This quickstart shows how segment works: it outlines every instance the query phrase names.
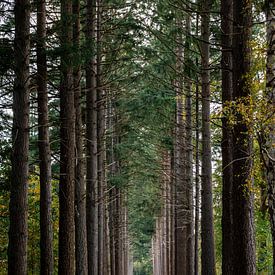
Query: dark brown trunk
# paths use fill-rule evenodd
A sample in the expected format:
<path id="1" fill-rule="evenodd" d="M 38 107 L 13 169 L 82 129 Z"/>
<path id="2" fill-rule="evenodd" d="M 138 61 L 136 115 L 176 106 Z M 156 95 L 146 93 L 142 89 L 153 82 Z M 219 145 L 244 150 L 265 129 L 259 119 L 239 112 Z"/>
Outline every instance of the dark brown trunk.
<path id="1" fill-rule="evenodd" d="M 51 213 L 51 204 L 52 200 L 51 191 L 51 157 L 49 133 L 48 103 L 47 82 L 47 70 L 46 47 L 46 5 L 45 0 L 39 0 L 37 3 L 37 69 L 38 103 L 38 137 L 39 157 L 40 179 L 40 233 L 41 231 L 40 240 L 40 249 L 41 255 L 40 257 L 41 273 L 46 275 L 53 274 L 53 237 Z"/>
<path id="2" fill-rule="evenodd" d="M 195 91 L 196 100 L 195 105 L 195 109 L 196 113 L 195 122 L 196 126 L 195 131 L 195 182 L 195 219 L 194 224 L 195 222 L 194 228 L 195 232 L 194 249 L 194 274 L 197 275 L 199 274 L 199 233 L 200 211 L 200 145 L 200 113 L 199 102 L 200 104 L 199 95 L 199 77 L 196 78 L 197 81 Z M 196 35 L 198 35 L 199 27 L 199 16 L 197 13 L 196 20 Z M 197 57 L 196 59 L 196 64 L 197 68 L 199 65 L 199 61 Z"/>
<path id="3" fill-rule="evenodd" d="M 233 129 L 233 177 L 232 192 L 233 238 L 233 249 L 234 253 L 233 260 L 233 274 L 251 275 L 256 274 L 255 253 L 254 226 L 253 196 L 251 189 L 253 185 L 252 170 L 252 140 L 249 131 L 249 125 L 245 121 L 242 113 L 238 112 L 236 115 L 236 123 Z M 251 37 L 252 17 L 252 6 L 251 1 L 241 0 L 233 0 L 233 16 L 234 20 L 232 49 L 233 65 L 233 99 L 238 104 L 240 103 L 249 106 L 249 98 L 251 90 L 250 84 L 250 80 L 247 78 L 250 72 L 251 49 L 250 41 Z"/>
<path id="4" fill-rule="evenodd" d="M 186 195 L 186 209 L 187 213 L 186 224 L 187 229 L 186 236 L 187 249 L 186 252 L 186 274 L 190 275 L 194 275 L 194 213 L 193 190 L 193 155 L 192 132 L 192 103 L 191 80 L 191 71 L 192 63 L 190 55 L 190 51 L 191 45 L 190 41 L 191 29 L 191 19 L 189 13 L 186 16 L 186 23 L 185 27 L 186 31 L 186 38 L 184 54 L 185 74 L 186 76 L 184 80 L 186 97 L 185 102 L 185 164 L 185 173 Z"/>
<path id="5" fill-rule="evenodd" d="M 104 228 L 106 223 L 105 200 L 106 181 L 105 168 L 105 130 L 106 126 L 105 109 L 105 92 L 102 86 L 102 67 L 101 63 L 102 55 L 101 57 L 102 37 L 102 28 L 101 24 L 102 16 L 102 0 L 97 0 L 97 25 L 96 30 L 97 52 L 97 73 L 96 77 L 98 112 L 97 132 L 98 157 L 98 222 L 98 270 L 99 274 L 106 275 L 106 258 L 109 252 L 104 250 L 105 236 Z"/>
<path id="6" fill-rule="evenodd" d="M 177 101 L 176 104 L 176 125 L 175 129 L 176 133 L 175 138 L 175 146 L 174 150 L 175 164 L 175 230 L 175 274 L 182 275 L 186 273 L 186 255 L 187 245 L 186 238 L 187 234 L 186 223 L 187 212 L 186 205 L 186 194 L 185 159 L 185 128 L 184 115 L 185 117 L 184 106 L 183 81 L 182 73 L 183 67 L 183 58 L 182 19 L 178 18 L 176 22 L 176 26 L 178 29 L 177 41 L 176 64 L 176 72 L 177 74 L 175 82 L 175 89 Z"/>
<path id="7" fill-rule="evenodd" d="M 30 36 L 29 31 L 30 21 L 30 4 L 29 0 L 15 0 L 15 36 L 14 43 L 15 65 L 15 80 L 13 94 L 13 120 L 12 139 L 13 147 L 11 159 L 12 167 L 11 175 L 10 212 L 9 242 L 8 251 L 8 274 L 13 275 L 23 275 L 27 274 L 27 242 L 28 230 L 27 225 L 28 205 L 27 201 L 28 187 L 28 161 L 29 139 L 29 66 L 30 44 Z"/>
<path id="8" fill-rule="evenodd" d="M 98 275 L 98 204 L 97 200 L 98 180 L 97 172 L 98 174 L 97 145 L 97 101 L 96 78 L 96 57 L 92 57 L 87 65 L 86 76 L 86 102 L 87 116 L 86 120 L 87 160 L 87 194 L 86 198 L 87 202 L 87 235 L 88 257 L 88 274 L 93 275 Z M 95 45 L 96 41 L 96 34 L 95 30 L 96 24 L 96 0 L 87 0 L 87 20 L 86 22 L 87 26 L 86 35 L 87 45 Z"/>
<path id="9" fill-rule="evenodd" d="M 199 125 L 199 119 L 200 115 L 199 110 L 199 87 L 197 83 L 196 85 L 196 129 L 195 150 L 196 148 L 195 155 L 195 207 L 195 238 L 194 251 L 195 249 L 194 255 L 195 253 L 194 260 L 194 274 L 197 275 L 199 274 L 199 232 L 200 210 L 200 148 L 199 146 L 200 142 L 199 140 L 200 136 Z"/>
<path id="10" fill-rule="evenodd" d="M 222 266 L 223 274 L 232 274 L 233 270 L 232 264 L 233 250 L 232 221 L 232 201 L 231 197 L 233 176 L 233 162 L 232 164 L 233 157 L 232 130 L 228 123 L 228 117 L 225 110 L 224 112 L 222 122 L 222 144 L 221 142 L 222 154 L 223 187 L 222 196 Z M 232 43 L 233 21 L 233 0 L 221 0 L 221 28 L 222 58 L 221 62 L 222 72 L 222 95 L 223 109 L 228 108 L 229 104 L 232 100 L 233 89 L 232 82 Z"/>
<path id="11" fill-rule="evenodd" d="M 274 67 L 275 61 L 275 4 L 273 0 L 267 0 L 266 3 L 267 31 L 267 41 L 268 45 L 267 52 L 267 70 L 266 97 L 267 103 L 269 108 L 268 109 L 268 129 L 264 132 L 268 134 L 265 138 L 265 145 L 264 143 L 265 150 L 263 153 L 265 161 L 267 184 L 268 182 L 268 209 L 270 217 L 271 230 L 272 234 L 273 254 L 273 274 L 275 274 L 275 145 L 275 123 L 274 119 L 275 107 L 275 71 Z"/>
<path id="12" fill-rule="evenodd" d="M 61 3 L 61 20 L 62 26 L 61 41 L 61 45 L 63 49 L 61 61 L 62 80 L 60 94 L 60 182 L 59 197 L 60 207 L 59 230 L 59 274 L 64 275 L 75 274 L 75 231 L 74 214 L 75 210 L 74 206 L 75 174 L 75 123 L 74 100 L 73 75 L 72 58 L 72 40 L 73 36 L 72 19 L 72 0 L 63 0 Z"/>
<path id="13" fill-rule="evenodd" d="M 82 101 L 81 97 L 82 93 L 81 88 L 81 74 L 80 57 L 78 54 L 80 50 L 80 4 L 80 0 L 74 0 L 73 3 L 74 24 L 73 28 L 73 32 L 74 48 L 77 49 L 76 61 L 77 63 L 74 69 L 74 82 L 75 126 L 76 152 L 75 182 L 75 239 L 76 274 L 83 275 L 88 274 L 87 251 L 87 242 L 86 219 L 86 189 L 84 177 L 84 165 L 83 142 L 83 133 L 82 110 Z"/>
<path id="14" fill-rule="evenodd" d="M 201 48 L 202 70 L 201 74 L 202 88 L 202 173 L 201 178 L 202 184 L 201 207 L 201 222 L 202 254 L 201 260 L 202 264 L 202 274 L 204 275 L 215 274 L 215 253 L 214 240 L 213 217 L 213 207 L 212 184 L 212 172 L 211 145 L 210 122 L 210 72 L 209 68 L 210 46 L 209 42 L 210 36 L 210 13 L 212 6 L 212 0 L 207 0 L 201 2 L 201 9 L 203 12 L 201 16 L 202 19 L 201 24 Z"/>

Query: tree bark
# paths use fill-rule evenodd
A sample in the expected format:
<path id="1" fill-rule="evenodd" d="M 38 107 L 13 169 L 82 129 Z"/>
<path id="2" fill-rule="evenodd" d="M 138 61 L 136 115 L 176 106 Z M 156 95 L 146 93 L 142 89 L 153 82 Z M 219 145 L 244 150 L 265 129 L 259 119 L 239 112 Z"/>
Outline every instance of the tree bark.
<path id="1" fill-rule="evenodd" d="M 81 29 L 80 22 L 80 0 L 74 0 L 73 3 L 74 24 L 73 29 L 73 37 L 74 47 L 77 51 L 76 56 L 76 61 L 77 63 L 74 69 L 74 93 L 75 115 L 75 128 L 76 150 L 75 184 L 75 238 L 76 244 L 75 248 L 76 266 L 76 274 L 83 275 L 88 274 L 87 251 L 87 241 L 86 218 L 86 189 L 84 175 L 84 166 L 83 141 L 83 133 L 82 110 L 82 102 L 81 98 L 82 94 L 81 85 L 81 62 L 79 54 L 80 48 L 80 33 Z"/>
<path id="2" fill-rule="evenodd" d="M 12 139 L 13 147 L 11 159 L 12 169 L 11 173 L 10 206 L 9 204 L 10 214 L 9 240 L 8 251 L 8 274 L 13 275 L 23 275 L 27 274 L 27 241 L 28 229 L 27 225 L 28 205 L 27 199 L 28 191 L 28 161 L 29 139 L 29 67 L 30 45 L 30 4 L 29 0 L 15 0 L 15 36 L 14 43 L 15 65 L 15 78 L 13 94 L 13 118 Z"/>
<path id="3" fill-rule="evenodd" d="M 75 171 L 75 123 L 74 100 L 73 77 L 72 54 L 72 41 L 73 37 L 72 16 L 72 0 L 63 0 L 61 3 L 61 21 L 62 25 L 61 44 L 63 50 L 61 58 L 61 62 L 62 80 L 60 94 L 60 176 L 60 184 L 59 197 L 60 207 L 59 230 L 59 274 L 61 275 L 66 274 L 67 275 L 75 273 L 75 236 L 74 209 Z"/>
<path id="4" fill-rule="evenodd" d="M 266 176 L 268 185 L 268 209 L 270 217 L 271 230 L 272 234 L 273 254 L 273 274 L 275 274 L 275 122 L 274 118 L 275 108 L 275 46 L 275 2 L 272 0 L 267 0 L 266 3 L 267 32 L 267 69 L 266 94 L 265 94 L 268 106 L 269 123 L 267 131 L 265 131 L 267 134 L 264 145 L 266 150 L 262 153 L 265 157 Z"/>
<path id="5" fill-rule="evenodd" d="M 201 243 L 202 255 L 201 259 L 202 265 L 202 274 L 215 274 L 215 251 L 214 240 L 213 217 L 213 207 L 212 184 L 211 142 L 210 123 L 210 72 L 209 68 L 210 44 L 210 13 L 212 6 L 212 0 L 206 0 L 201 3 L 201 8 L 202 12 L 201 19 L 202 17 L 201 26 L 201 40 L 202 38 L 201 46 L 202 70 L 201 74 L 202 88 L 202 173 L 201 178 L 202 184 L 201 207 L 201 231 L 202 245 Z"/>
<path id="6" fill-rule="evenodd" d="M 232 191 L 233 171 L 233 162 L 232 164 L 233 157 L 232 130 L 228 122 L 228 117 L 225 110 L 223 115 L 222 124 L 222 141 L 221 145 L 222 153 L 222 177 L 223 181 L 222 202 L 222 266 L 223 274 L 232 274 L 233 270 L 232 263 L 233 253 L 232 218 L 232 200 L 231 195 Z M 225 109 L 232 100 L 233 91 L 232 74 L 232 43 L 233 21 L 233 0 L 221 0 L 221 28 L 222 58 L 221 62 L 222 72 L 222 96 L 223 108 Z"/>
<path id="7" fill-rule="evenodd" d="M 200 148 L 199 146 L 200 142 L 199 119 L 200 114 L 199 111 L 199 87 L 197 83 L 196 86 L 196 130 L 195 149 L 196 147 L 195 156 L 195 208 L 195 233 L 194 254 L 195 252 L 194 259 L 194 274 L 197 275 L 199 274 L 199 232 L 200 210 Z"/>
<path id="8" fill-rule="evenodd" d="M 200 145 L 200 113 L 199 102 L 200 104 L 199 95 L 199 77 L 197 77 L 196 80 L 197 81 L 195 91 L 196 100 L 195 105 L 196 114 L 195 119 L 196 128 L 195 131 L 195 175 L 195 215 L 194 228 L 195 232 L 194 249 L 194 274 L 197 275 L 199 274 L 199 233 L 200 211 Z M 196 34 L 198 37 L 199 25 L 199 16 L 197 13 L 196 20 Z M 199 66 L 199 62 L 198 57 L 197 57 L 195 62 L 197 67 Z M 196 1 L 199 2 L 199 0 Z"/>
<path id="9" fill-rule="evenodd" d="M 93 275 L 98 275 L 98 204 L 97 200 L 98 180 L 98 174 L 97 139 L 97 101 L 96 78 L 96 57 L 94 53 L 95 47 L 92 48 L 94 55 L 88 63 L 86 71 L 86 102 L 87 116 L 86 120 L 87 160 L 87 182 L 86 180 L 87 188 L 87 194 L 86 198 L 87 210 L 87 234 L 88 256 L 88 274 Z M 95 45 L 96 41 L 96 34 L 95 30 L 96 24 L 96 0 L 87 0 L 87 17 L 86 22 L 87 26 L 86 35 L 87 45 Z"/>
<path id="10" fill-rule="evenodd" d="M 37 3 L 37 75 L 38 97 L 38 137 L 39 157 L 40 179 L 40 233 L 41 231 L 40 240 L 40 249 L 41 253 L 40 257 L 41 273 L 46 275 L 53 274 L 53 233 L 52 228 L 51 205 L 52 200 L 51 189 L 51 156 L 49 132 L 49 120 L 47 84 L 47 68 L 46 45 L 46 4 L 45 0 L 38 0 Z"/>
<path id="11" fill-rule="evenodd" d="M 187 262 L 186 252 L 187 248 L 187 238 L 186 219 L 187 215 L 186 203 L 187 205 L 186 196 L 187 191 L 186 188 L 185 165 L 185 124 L 184 119 L 185 113 L 184 104 L 185 100 L 184 95 L 182 71 L 183 71 L 183 44 L 182 31 L 183 27 L 182 18 L 178 15 L 179 18 L 176 19 L 176 25 L 178 32 L 176 40 L 177 44 L 176 55 L 176 72 L 175 89 L 177 101 L 176 102 L 176 116 L 174 157 L 175 157 L 175 231 L 175 274 L 180 275 L 185 274 L 186 270 Z"/>
<path id="12" fill-rule="evenodd" d="M 185 48 L 184 52 L 185 66 L 185 79 L 184 79 L 186 99 L 185 100 L 185 163 L 185 173 L 186 195 L 186 200 L 187 204 L 186 207 L 187 213 L 186 228 L 187 226 L 186 239 L 187 246 L 186 255 L 186 274 L 190 275 L 194 275 L 194 212 L 193 189 L 193 155 L 192 132 L 192 102 L 191 79 L 191 71 L 192 63 L 190 54 L 191 42 L 190 44 L 191 26 L 191 21 L 190 14 L 187 14 L 185 19 L 186 23 L 185 25 L 186 37 Z"/>
<path id="13" fill-rule="evenodd" d="M 104 91 L 102 85 L 102 63 L 101 65 L 102 58 L 101 53 L 102 41 L 102 27 L 101 23 L 102 17 L 102 0 L 96 0 L 97 9 L 97 13 L 96 20 L 97 18 L 96 37 L 96 46 L 97 58 L 96 62 L 97 70 L 96 79 L 97 99 L 98 117 L 97 128 L 98 163 L 98 270 L 99 274 L 105 274 L 105 264 L 104 264 L 108 251 L 104 251 L 105 235 L 104 230 L 106 218 L 105 207 L 105 194 L 106 186 L 105 163 L 105 130 L 106 126 L 105 105 L 105 100 Z"/>
<path id="14" fill-rule="evenodd" d="M 233 128 L 233 142 L 234 146 L 233 155 L 233 173 L 232 196 L 233 210 L 232 208 L 233 226 L 233 249 L 234 253 L 233 260 L 233 274 L 251 275 L 256 274 L 255 253 L 254 226 L 253 196 L 251 189 L 253 182 L 251 171 L 252 167 L 252 139 L 249 133 L 249 127 L 248 123 L 244 121 L 243 114 L 239 112 L 236 115 L 236 123 Z M 248 77 L 250 72 L 251 48 L 250 44 L 252 21 L 252 6 L 251 1 L 241 0 L 233 0 L 233 18 L 234 20 L 232 49 L 233 65 L 233 99 L 237 104 L 241 103 L 249 106 L 249 98 L 251 89 Z"/>

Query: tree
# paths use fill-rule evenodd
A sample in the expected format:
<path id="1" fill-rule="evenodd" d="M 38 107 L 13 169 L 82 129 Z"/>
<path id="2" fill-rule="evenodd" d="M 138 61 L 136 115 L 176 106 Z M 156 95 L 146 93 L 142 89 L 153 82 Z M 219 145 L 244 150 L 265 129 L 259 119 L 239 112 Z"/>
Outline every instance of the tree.
<path id="1" fill-rule="evenodd" d="M 82 98 L 81 76 L 82 74 L 81 67 L 80 44 L 81 27 L 80 20 L 80 0 L 73 0 L 73 13 L 74 17 L 73 26 L 73 37 L 75 61 L 73 74 L 74 90 L 75 119 L 76 164 L 75 167 L 75 240 L 76 246 L 75 252 L 76 274 L 83 275 L 88 274 L 87 251 L 87 239 L 86 216 L 86 190 L 84 164 L 85 164 L 83 143 L 83 124 L 82 117 L 83 113 L 82 111 L 83 107 Z"/>
<path id="2" fill-rule="evenodd" d="M 202 67 L 201 71 L 202 91 L 201 90 L 202 98 L 202 160 L 201 183 L 202 187 L 201 202 L 201 221 L 202 255 L 201 259 L 202 265 L 202 274 L 215 274 L 215 255 L 214 240 L 213 217 L 213 207 L 212 184 L 212 170 L 211 147 L 210 118 L 210 69 L 209 65 L 210 45 L 210 13 L 213 1 L 212 0 L 208 0 L 201 3 L 201 52 L 201 59 Z"/>
<path id="3" fill-rule="evenodd" d="M 265 130 L 264 147 L 264 151 L 263 151 L 266 174 L 267 183 L 268 187 L 268 207 L 270 218 L 273 246 L 273 274 L 275 270 L 275 125 L 274 121 L 275 103 L 275 72 L 274 68 L 275 58 L 275 5 L 274 1 L 270 0 L 266 2 L 266 13 L 267 25 L 266 29 L 267 33 L 267 53 L 266 90 L 265 95 L 267 103 L 268 117 L 268 124 Z"/>
<path id="4" fill-rule="evenodd" d="M 249 131 L 249 123 L 244 118 L 244 114 L 237 110 L 236 115 L 236 122 L 233 128 L 233 172 L 232 195 L 233 239 L 233 249 L 234 253 L 233 260 L 233 274 L 256 274 L 255 251 L 254 228 L 253 222 L 254 218 L 253 207 L 253 196 L 252 192 L 253 180 L 251 171 L 252 167 L 252 140 Z M 250 101 L 250 96 L 251 90 L 249 78 L 251 63 L 251 47 L 250 43 L 252 20 L 252 5 L 251 1 L 233 0 L 233 20 L 234 24 L 233 31 L 232 53 L 233 61 L 233 99 L 237 105 L 242 104 L 248 105 Z"/>
<path id="5" fill-rule="evenodd" d="M 74 100 L 73 70 L 72 57 L 72 44 L 73 38 L 72 15 L 72 1 L 65 0 L 61 2 L 61 25 L 62 23 L 61 44 L 62 49 L 61 64 L 62 80 L 60 92 L 60 183 L 59 198 L 60 202 L 59 237 L 59 274 L 74 274 L 75 270 L 75 231 L 74 214 L 75 210 L 74 199 L 75 199 L 74 194 L 75 187 L 74 183 L 75 179 L 75 123 Z"/>
<path id="6" fill-rule="evenodd" d="M 98 205 L 97 201 L 98 179 L 97 138 L 97 101 L 96 78 L 96 53 L 95 49 L 96 43 L 96 1 L 92 0 L 87 1 L 86 38 L 87 43 L 93 46 L 90 52 L 91 56 L 86 66 L 86 133 L 86 141 L 87 139 L 86 147 L 87 163 L 86 161 L 87 169 L 87 177 L 86 186 L 87 194 L 86 199 L 87 209 L 86 213 L 87 217 L 87 234 L 88 256 L 88 270 L 89 274 L 98 274 Z"/>
<path id="7" fill-rule="evenodd" d="M 14 47 L 15 61 L 14 68 L 15 74 L 13 94 L 13 122 L 12 137 L 13 147 L 11 159 L 12 166 L 11 177 L 10 202 L 10 221 L 9 236 L 8 259 L 8 274 L 12 275 L 27 274 L 27 242 L 28 230 L 27 225 L 28 205 L 27 201 L 28 183 L 28 167 L 29 133 L 29 94 L 30 90 L 29 73 L 30 41 L 30 4 L 29 0 L 16 0 L 14 9 L 15 15 L 15 30 Z"/>
<path id="8" fill-rule="evenodd" d="M 222 75 L 222 99 L 224 112 L 222 120 L 222 140 L 221 144 L 222 152 L 222 169 L 223 173 L 222 178 L 223 181 L 222 208 L 222 269 L 224 274 L 232 274 L 233 270 L 232 269 L 233 246 L 232 225 L 232 201 L 231 197 L 232 193 L 233 169 L 232 156 L 233 151 L 232 136 L 232 130 L 228 118 L 228 113 L 226 110 L 232 100 L 233 91 L 232 82 L 232 44 L 233 22 L 233 0 L 221 0 L 221 33 L 222 55 L 221 63 Z"/>
<path id="9" fill-rule="evenodd" d="M 52 242 L 53 235 L 52 228 L 51 205 L 52 200 L 51 191 L 51 156 L 49 134 L 48 104 L 47 83 L 47 68 L 46 45 L 46 4 L 44 0 L 37 2 L 37 83 L 38 89 L 38 138 L 39 156 L 40 178 L 40 229 L 41 235 L 40 239 L 41 255 L 41 274 L 53 274 L 53 246 Z"/>

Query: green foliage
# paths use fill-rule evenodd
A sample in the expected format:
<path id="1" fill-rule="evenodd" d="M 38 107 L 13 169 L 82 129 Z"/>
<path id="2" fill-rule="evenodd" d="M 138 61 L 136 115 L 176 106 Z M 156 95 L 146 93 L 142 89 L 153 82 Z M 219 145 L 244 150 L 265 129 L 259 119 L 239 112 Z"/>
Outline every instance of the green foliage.
<path id="1" fill-rule="evenodd" d="M 28 265 L 30 274 L 39 274 L 40 268 L 40 238 L 39 219 L 40 221 L 39 212 L 40 191 L 39 184 L 39 178 L 37 174 L 32 174 L 29 179 L 28 198 L 28 207 L 29 211 L 28 220 Z M 9 217 L 9 192 L 1 189 L 0 196 L 0 228 L 1 232 L 0 237 L 0 274 L 7 274 L 7 257 L 8 239 Z M 56 181 L 52 181 L 52 190 L 53 194 L 52 199 L 52 217 L 54 236 L 53 240 L 54 250 L 54 256 L 56 272 L 57 272 L 58 242 L 58 216 L 59 218 L 58 209 L 58 192 L 57 194 L 58 182 Z"/>

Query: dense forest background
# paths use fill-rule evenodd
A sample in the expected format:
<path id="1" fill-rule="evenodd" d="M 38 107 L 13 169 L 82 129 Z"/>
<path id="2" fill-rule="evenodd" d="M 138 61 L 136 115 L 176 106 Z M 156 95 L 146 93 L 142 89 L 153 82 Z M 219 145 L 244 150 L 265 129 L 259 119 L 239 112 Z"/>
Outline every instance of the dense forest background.
<path id="1" fill-rule="evenodd" d="M 0 274 L 20 275 L 29 274 L 157 275 L 230 274 L 234 275 L 275 274 L 275 4 L 274 0 L 77 0 L 1 0 L 0 6 Z"/>

